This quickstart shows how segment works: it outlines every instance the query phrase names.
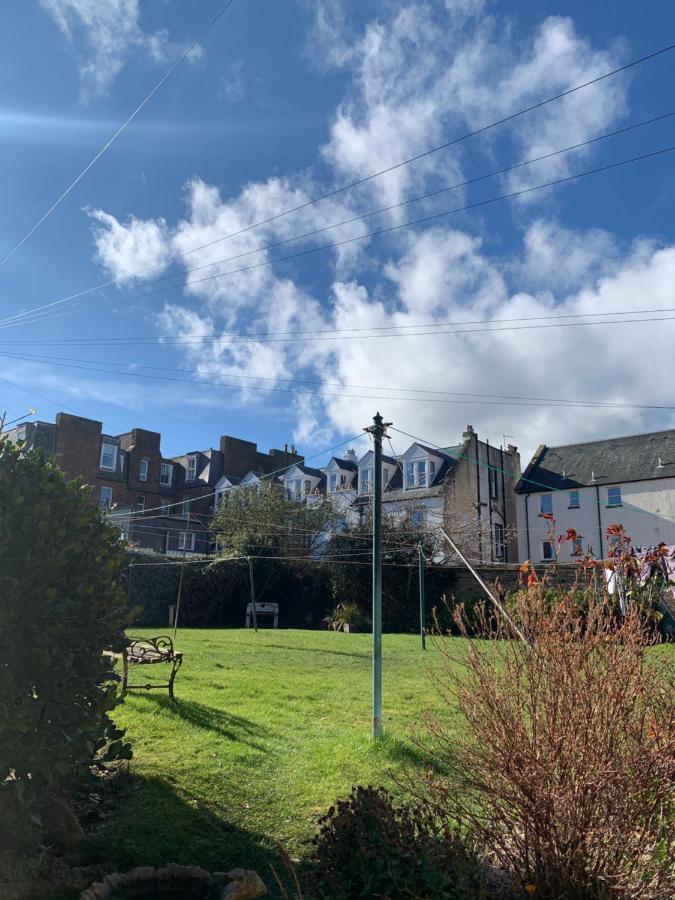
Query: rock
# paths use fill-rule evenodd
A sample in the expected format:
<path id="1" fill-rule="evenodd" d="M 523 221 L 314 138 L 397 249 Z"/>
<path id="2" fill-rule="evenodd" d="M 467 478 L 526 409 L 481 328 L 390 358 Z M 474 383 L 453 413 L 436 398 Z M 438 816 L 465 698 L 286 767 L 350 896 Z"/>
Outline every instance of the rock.
<path id="1" fill-rule="evenodd" d="M 252 870 L 244 870 L 239 868 L 227 872 L 227 876 L 230 880 L 230 884 L 226 886 L 221 895 L 221 900 L 252 900 L 267 894 L 266 886 L 256 872 Z"/>

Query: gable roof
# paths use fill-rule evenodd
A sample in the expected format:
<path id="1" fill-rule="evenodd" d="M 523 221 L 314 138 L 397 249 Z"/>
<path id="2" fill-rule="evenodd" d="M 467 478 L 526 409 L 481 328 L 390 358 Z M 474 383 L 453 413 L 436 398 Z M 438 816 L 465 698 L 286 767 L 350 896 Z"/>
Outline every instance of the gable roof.
<path id="1" fill-rule="evenodd" d="M 333 456 L 329 461 L 328 466 L 334 461 L 339 468 L 347 471 L 356 472 L 358 468 L 356 461 L 348 459 L 340 458 Z"/>
<path id="2" fill-rule="evenodd" d="M 565 489 L 571 489 L 598 484 L 610 484 L 649 480 L 667 477 L 675 477 L 675 430 L 668 430 L 554 447 L 540 446 L 515 487 L 516 492 L 522 494 Z"/>
<path id="3" fill-rule="evenodd" d="M 320 479 L 323 479 L 324 474 L 321 470 L 298 463 L 284 473 L 284 479 L 296 470 L 306 475 Z"/>

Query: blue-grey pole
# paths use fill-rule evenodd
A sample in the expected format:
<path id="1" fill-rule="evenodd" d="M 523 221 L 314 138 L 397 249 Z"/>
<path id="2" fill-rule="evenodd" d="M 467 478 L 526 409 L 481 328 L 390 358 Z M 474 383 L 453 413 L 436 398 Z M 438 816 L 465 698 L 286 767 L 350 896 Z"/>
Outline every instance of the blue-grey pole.
<path id="1" fill-rule="evenodd" d="M 374 447 L 373 496 L 373 531 L 372 614 L 373 652 L 373 666 L 372 731 L 373 737 L 379 737 L 382 732 L 382 546 L 381 539 L 382 519 L 382 438 L 385 432 L 385 427 L 382 418 L 378 411 L 373 420 L 373 425 L 369 430 L 373 437 Z"/>
<path id="2" fill-rule="evenodd" d="M 419 594 L 420 616 L 420 626 L 421 648 L 425 651 L 425 585 L 424 581 L 425 571 L 425 559 L 421 542 L 418 546 L 419 578 Z"/>

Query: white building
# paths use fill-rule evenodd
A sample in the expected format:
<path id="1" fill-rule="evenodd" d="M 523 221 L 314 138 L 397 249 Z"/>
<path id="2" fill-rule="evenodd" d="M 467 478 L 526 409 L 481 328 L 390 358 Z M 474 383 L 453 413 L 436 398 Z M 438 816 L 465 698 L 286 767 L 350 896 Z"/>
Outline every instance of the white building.
<path id="1" fill-rule="evenodd" d="M 534 562 L 553 561 L 556 553 L 556 542 L 550 540 L 551 514 L 554 518 L 556 534 L 563 535 L 571 527 L 581 536 L 576 543 L 566 541 L 561 544 L 558 559 L 567 561 L 590 549 L 599 559 L 608 556 L 607 526 L 621 523 L 636 548 L 645 548 L 663 543 L 675 544 L 675 430 L 670 430 L 556 447 L 540 446 L 516 486 L 519 560 L 530 559 Z"/>

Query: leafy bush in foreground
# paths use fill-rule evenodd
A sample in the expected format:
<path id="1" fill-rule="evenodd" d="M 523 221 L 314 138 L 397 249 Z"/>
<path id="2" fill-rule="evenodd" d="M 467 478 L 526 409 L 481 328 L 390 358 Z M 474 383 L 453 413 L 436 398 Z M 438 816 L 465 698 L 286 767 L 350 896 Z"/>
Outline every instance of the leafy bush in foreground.
<path id="1" fill-rule="evenodd" d="M 122 742 L 123 732 L 115 730 L 108 714 L 115 703 L 116 688 L 110 658 L 102 656 L 102 650 L 121 646 L 123 627 L 127 621 L 126 598 L 118 583 L 124 557 L 117 529 L 104 523 L 80 480 L 67 482 L 62 472 L 38 451 L 23 453 L 19 448 L 0 440 L 0 582 L 2 621 L 0 635 L 0 844 L 4 849 L 27 838 L 29 828 L 58 829 L 71 818 L 62 791 L 107 743 L 106 757 L 129 756 L 129 747 Z"/>
<path id="2" fill-rule="evenodd" d="M 452 775 L 446 782 L 429 777 L 426 793 L 442 814 L 462 821 L 471 831 L 488 861 L 510 874 L 515 885 L 528 886 L 540 898 L 604 900 L 611 898 L 671 898 L 675 873 L 675 717 L 672 657 L 656 646 L 650 615 L 635 603 L 624 617 L 618 616 L 612 600 L 590 591 L 581 610 L 573 593 L 551 606 L 541 584 L 534 582 L 516 597 L 516 620 L 528 643 L 518 640 L 508 622 L 494 619 L 485 622 L 486 641 L 472 641 L 458 676 L 446 647 L 446 680 L 454 687 L 466 724 L 466 736 L 458 738 L 441 723 L 429 724 L 436 754 Z"/>
<path id="3" fill-rule="evenodd" d="M 404 804 L 395 806 L 389 793 L 382 788 L 356 787 L 347 800 L 339 800 L 319 822 L 320 830 L 314 841 L 313 868 L 313 895 L 334 900 L 375 897 L 388 898 L 468 898 L 474 895 L 472 891 L 474 869 L 456 836 L 445 826 L 439 824 L 423 805 Z"/>

